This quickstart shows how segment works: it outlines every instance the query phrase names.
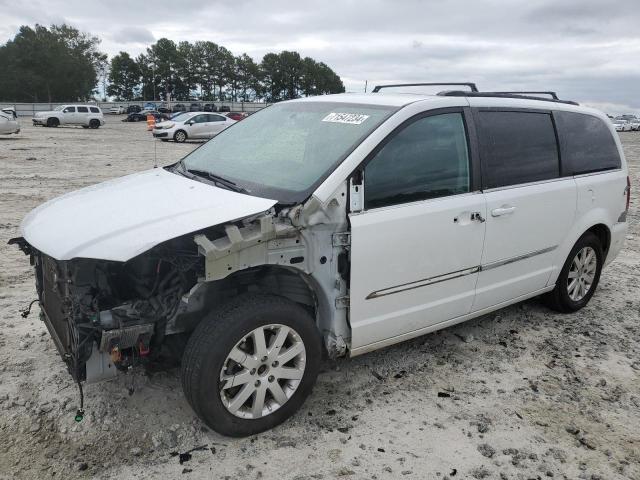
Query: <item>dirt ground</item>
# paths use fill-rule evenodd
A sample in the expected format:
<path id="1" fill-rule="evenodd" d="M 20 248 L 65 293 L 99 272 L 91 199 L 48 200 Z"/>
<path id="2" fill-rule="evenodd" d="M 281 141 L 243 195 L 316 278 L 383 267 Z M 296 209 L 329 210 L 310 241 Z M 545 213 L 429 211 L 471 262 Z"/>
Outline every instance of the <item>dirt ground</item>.
<path id="1" fill-rule="evenodd" d="M 193 414 L 181 392 L 178 368 L 159 368 L 85 388 L 87 417 L 80 423 L 74 422 L 78 394 L 35 308 L 26 320 L 18 312 L 36 297 L 33 276 L 26 257 L 6 241 L 19 234 L 20 220 L 35 206 L 64 192 L 153 166 L 155 148 L 159 165 L 173 162 L 198 145 L 153 142 L 142 124 L 126 124 L 111 116 L 100 130 L 33 128 L 23 119 L 23 133 L 0 140 L 0 479 L 71 478 L 300 479 L 464 479 L 640 479 L 640 232 L 639 221 L 640 169 L 640 132 L 621 133 L 631 171 L 634 197 L 626 246 L 615 262 L 604 271 L 598 291 L 587 308 L 573 315 L 555 314 L 535 300 L 384 350 L 324 366 L 313 394 L 295 417 L 272 431 L 247 439 L 227 439 L 208 430 Z M 179 454 L 191 451 L 191 458 L 181 464 Z"/>

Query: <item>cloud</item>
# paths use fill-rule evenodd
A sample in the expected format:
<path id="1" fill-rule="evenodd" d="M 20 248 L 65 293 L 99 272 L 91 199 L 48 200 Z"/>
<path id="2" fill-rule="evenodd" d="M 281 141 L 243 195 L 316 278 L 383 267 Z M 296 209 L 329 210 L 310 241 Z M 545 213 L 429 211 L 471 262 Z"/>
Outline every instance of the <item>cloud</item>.
<path id="1" fill-rule="evenodd" d="M 124 27 L 110 34 L 110 38 L 112 41 L 121 43 L 125 45 L 138 43 L 147 46 L 155 42 L 155 37 L 151 31 L 143 27 Z"/>
<path id="2" fill-rule="evenodd" d="M 247 53 L 259 61 L 266 52 L 292 49 L 328 64 L 342 77 L 348 90 L 362 91 L 366 80 L 371 86 L 378 83 L 432 81 L 476 81 L 481 89 L 550 89 L 567 98 L 640 111 L 640 61 L 640 10 L 629 5 L 598 0 L 510 0 L 507 8 L 504 1 L 478 0 L 461 4 L 460 0 L 326 0 L 322 2 L 302 2 L 291 0 L 239 0 L 176 4 L 174 0 L 155 0 L 151 2 L 133 2 L 129 0 L 104 0 L 93 2 L 82 0 L 31 0 L 27 2 L 0 1 L 4 17 L 0 30 L 0 39 L 11 39 L 20 24 L 66 22 L 102 38 L 101 49 L 112 55 L 123 49 L 135 56 L 155 39 L 166 37 L 178 41 L 210 40 L 227 47 L 235 54 Z"/>

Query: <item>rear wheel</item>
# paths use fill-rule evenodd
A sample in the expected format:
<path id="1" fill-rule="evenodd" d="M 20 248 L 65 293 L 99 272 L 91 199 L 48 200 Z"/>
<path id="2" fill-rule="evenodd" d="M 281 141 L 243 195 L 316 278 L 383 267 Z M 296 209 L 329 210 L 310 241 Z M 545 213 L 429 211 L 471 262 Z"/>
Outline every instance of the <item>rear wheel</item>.
<path id="1" fill-rule="evenodd" d="M 100 127 L 100 123 L 99 120 L 95 119 L 91 119 L 89 123 L 89 127 L 93 129 L 96 129 Z"/>
<path id="2" fill-rule="evenodd" d="M 187 137 L 187 133 L 182 130 L 178 130 L 174 135 L 173 137 L 174 141 L 178 143 L 182 143 L 186 141 Z"/>
<path id="3" fill-rule="evenodd" d="M 204 319 L 192 334 L 185 350 L 182 365 L 182 384 L 187 399 L 200 418 L 210 427 L 221 434 L 237 437 L 255 434 L 274 427 L 287 419 L 299 408 L 310 393 L 317 377 L 321 356 L 321 341 L 314 321 L 305 309 L 292 301 L 276 296 L 248 294 L 237 297 Z"/>
<path id="4" fill-rule="evenodd" d="M 47 122 L 47 126 L 50 127 L 58 127 L 60 123 L 58 119 L 54 117 L 50 117 L 52 118 L 48 118 Z"/>
<path id="5" fill-rule="evenodd" d="M 570 253 L 557 280 L 555 288 L 546 297 L 548 305 L 555 310 L 566 313 L 577 311 L 587 305 L 598 285 L 604 259 L 603 249 L 599 239 L 593 232 L 587 232 L 576 243 Z"/>

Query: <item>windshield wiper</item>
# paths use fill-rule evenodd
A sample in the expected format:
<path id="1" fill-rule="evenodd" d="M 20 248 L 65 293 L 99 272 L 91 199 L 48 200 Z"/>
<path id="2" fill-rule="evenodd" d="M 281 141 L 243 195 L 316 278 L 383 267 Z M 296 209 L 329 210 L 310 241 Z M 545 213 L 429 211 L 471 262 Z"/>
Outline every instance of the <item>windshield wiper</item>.
<path id="1" fill-rule="evenodd" d="M 193 175 L 203 177 L 212 180 L 215 184 L 240 193 L 249 193 L 249 191 L 243 187 L 239 186 L 234 182 L 221 176 L 215 174 L 207 171 L 195 169 L 188 169 L 182 164 L 184 171 L 189 173 Z"/>

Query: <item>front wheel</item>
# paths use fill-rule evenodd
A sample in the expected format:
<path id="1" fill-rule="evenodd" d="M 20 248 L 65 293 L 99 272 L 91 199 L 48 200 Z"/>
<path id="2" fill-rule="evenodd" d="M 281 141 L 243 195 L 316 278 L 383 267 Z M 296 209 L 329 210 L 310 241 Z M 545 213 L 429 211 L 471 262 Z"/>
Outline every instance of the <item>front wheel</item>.
<path id="1" fill-rule="evenodd" d="M 591 232 L 587 232 L 576 242 L 569 255 L 557 280 L 554 290 L 548 293 L 546 298 L 548 305 L 553 309 L 565 313 L 574 312 L 586 306 L 593 295 L 598 285 L 604 259 L 603 249 L 599 238 Z"/>
<path id="2" fill-rule="evenodd" d="M 183 130 L 179 130 L 174 134 L 173 138 L 175 142 L 179 143 L 183 143 L 185 142 L 187 138 L 187 134 Z"/>
<path id="3" fill-rule="evenodd" d="M 52 118 L 48 118 L 47 123 L 47 127 L 58 127 L 60 123 L 58 119 L 54 117 L 50 117 Z"/>
<path id="4" fill-rule="evenodd" d="M 311 392 L 318 373 L 321 357 L 321 341 L 314 320 L 302 306 L 282 297 L 267 295 L 246 294 L 237 297 L 204 319 L 192 334 L 185 350 L 182 363 L 182 384 L 187 400 L 198 415 L 209 427 L 221 434 L 236 437 L 252 435 L 274 427 L 293 415 Z"/>

